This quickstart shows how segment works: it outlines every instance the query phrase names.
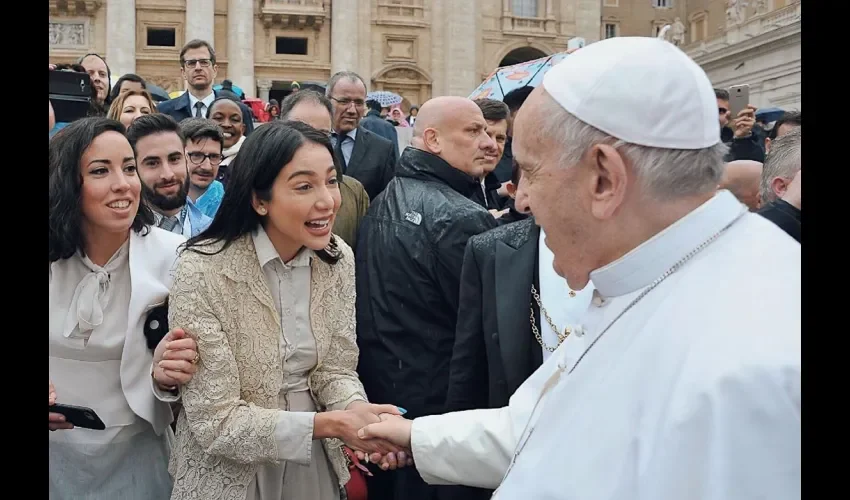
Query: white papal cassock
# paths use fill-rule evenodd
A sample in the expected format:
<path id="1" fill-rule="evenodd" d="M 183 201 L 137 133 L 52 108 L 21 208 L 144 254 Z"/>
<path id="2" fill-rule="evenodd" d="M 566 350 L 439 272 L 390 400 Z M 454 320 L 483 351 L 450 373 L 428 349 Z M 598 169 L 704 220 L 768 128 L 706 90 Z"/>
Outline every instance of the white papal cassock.
<path id="1" fill-rule="evenodd" d="M 695 211 L 617 261 L 590 274 L 597 293 L 584 320 L 584 335 L 573 334 L 516 392 L 507 408 L 471 411 L 415 419 L 412 431 L 412 453 L 421 476 L 430 484 L 459 484 L 496 488 L 496 499 L 667 500 L 793 499 L 801 497 L 801 246 L 760 215 L 740 212 L 745 209 L 729 192 L 723 191 Z M 737 218 L 730 228 L 627 311 L 588 351 L 598 334 L 629 304 L 669 268 Z"/>

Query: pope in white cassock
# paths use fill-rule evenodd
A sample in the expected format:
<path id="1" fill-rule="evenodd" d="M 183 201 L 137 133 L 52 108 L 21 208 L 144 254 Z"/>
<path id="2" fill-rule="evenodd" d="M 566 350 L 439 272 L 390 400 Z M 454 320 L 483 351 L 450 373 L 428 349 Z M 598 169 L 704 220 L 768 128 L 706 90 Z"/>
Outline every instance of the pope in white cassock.
<path id="1" fill-rule="evenodd" d="M 722 173 L 724 149 L 718 128 L 716 101 L 711 83 L 700 67 L 674 45 L 659 39 L 622 37 L 597 42 L 578 51 L 550 70 L 515 118 L 513 152 L 524 173 L 519 188 L 530 196 L 531 208 L 555 256 L 554 267 L 576 291 L 591 281 L 597 290 L 579 329 L 519 388 L 505 408 L 468 411 L 408 420 L 390 416 L 361 430 L 364 437 L 383 437 L 410 449 L 420 475 L 430 484 L 462 484 L 496 489 L 495 499 L 668 500 L 792 499 L 801 497 L 801 246 L 772 223 L 750 212 L 727 191 L 714 192 Z"/>

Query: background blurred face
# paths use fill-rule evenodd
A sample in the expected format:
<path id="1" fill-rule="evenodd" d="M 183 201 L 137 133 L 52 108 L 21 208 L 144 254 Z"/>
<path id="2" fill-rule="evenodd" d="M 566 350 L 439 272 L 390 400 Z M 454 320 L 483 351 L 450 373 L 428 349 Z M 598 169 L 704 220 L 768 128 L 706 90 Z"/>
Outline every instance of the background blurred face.
<path id="1" fill-rule="evenodd" d="M 188 182 L 187 161 L 183 144 L 179 136 L 171 131 L 146 136 L 136 142 L 136 155 L 139 166 L 139 172 L 143 187 L 150 202 L 158 211 L 165 212 L 175 211 L 185 205 L 188 192 Z"/>
<path id="2" fill-rule="evenodd" d="M 123 81 L 119 90 L 119 95 L 129 91 L 141 91 L 145 90 L 140 82 L 132 81 L 128 80 Z"/>
<path id="3" fill-rule="evenodd" d="M 502 158 L 507 138 L 507 129 L 508 125 L 507 120 L 502 120 L 496 121 L 486 120 L 487 124 L 487 135 L 492 139 L 495 144 L 495 148 L 488 150 L 486 157 L 487 163 L 485 166 L 485 175 L 495 170 L 496 166 Z"/>
<path id="4" fill-rule="evenodd" d="M 109 88 L 108 72 L 107 67 L 103 60 L 96 56 L 90 55 L 83 59 L 81 64 L 86 70 L 90 77 L 93 86 L 97 92 L 97 100 L 102 103 L 105 101 Z"/>
<path id="5" fill-rule="evenodd" d="M 119 120 L 125 127 L 129 127 L 134 120 L 141 116 L 150 114 L 152 111 L 148 99 L 142 96 L 134 95 L 125 99 L 124 102 Z"/>
<path id="6" fill-rule="evenodd" d="M 224 133 L 224 147 L 227 148 L 231 147 L 237 143 L 244 133 L 245 127 L 243 120 L 243 115 L 241 110 L 237 103 L 225 99 L 214 103 L 210 113 L 210 119 L 218 124 L 222 129 Z"/>
<path id="7" fill-rule="evenodd" d="M 193 89 L 201 91 L 210 89 L 217 74 L 217 65 L 212 63 L 209 50 L 205 47 L 190 49 L 186 51 L 183 57 L 184 62 L 181 70 L 181 74 L 188 84 Z"/>
<path id="8" fill-rule="evenodd" d="M 189 140 L 186 145 L 186 155 L 188 159 L 189 178 L 191 185 L 201 191 L 205 191 L 217 176 L 221 160 L 211 161 L 209 157 L 204 157 L 200 163 L 196 163 L 197 159 L 192 157 L 200 153 L 206 155 L 214 155 L 213 158 L 217 158 L 221 156 L 222 144 L 210 138 L 202 138 L 197 141 Z"/>
<path id="9" fill-rule="evenodd" d="M 80 170 L 82 180 L 81 195 L 81 207 L 84 229 L 89 234 L 96 231 L 103 231 L 113 233 L 128 232 L 137 213 L 140 198 L 141 184 L 136 171 L 136 164 L 132 149 L 126 138 L 118 132 L 109 131 L 102 134 L 95 139 L 81 157 Z"/>
<path id="10" fill-rule="evenodd" d="M 497 148 L 494 141 L 486 133 L 487 124 L 478 106 L 469 101 L 469 106 L 455 109 L 451 115 L 446 116 L 438 127 L 437 138 L 439 150 L 435 153 L 455 168 L 462 171 L 475 178 L 479 178 L 483 176 L 487 167 L 491 161 L 488 156 L 492 157 L 497 154 Z"/>
<path id="11" fill-rule="evenodd" d="M 719 122 L 721 128 L 726 127 L 729 122 L 730 118 L 729 104 L 728 100 L 717 98 L 718 111 L 719 115 Z"/>
<path id="12" fill-rule="evenodd" d="M 366 89 L 362 82 L 358 80 L 352 80 L 345 78 L 341 78 L 336 84 L 332 90 L 330 96 L 333 107 L 333 124 L 335 132 L 344 134 L 349 132 L 357 127 L 365 109 Z"/>
<path id="13" fill-rule="evenodd" d="M 318 130 L 328 133 L 332 132 L 332 119 L 326 108 L 320 104 L 314 102 L 302 101 L 292 108 L 286 119 L 302 122 Z"/>
<path id="14" fill-rule="evenodd" d="M 263 226 L 281 257 L 286 261 L 291 260 L 303 246 L 317 251 L 326 248 L 330 241 L 333 223 L 341 202 L 336 171 L 331 155 L 325 147 L 314 143 L 306 143 L 298 150 L 291 161 L 281 170 L 272 186 L 270 201 L 254 200 L 254 208 L 263 218 Z"/>
<path id="15" fill-rule="evenodd" d="M 546 232 L 545 244 L 554 252 L 554 267 L 560 276 L 566 278 L 572 289 L 583 289 L 593 268 L 587 261 L 592 252 L 590 200 L 583 188 L 592 185 L 581 165 L 560 165 L 561 145 L 538 130 L 548 102 L 542 97 L 542 89 L 537 89 L 531 94 L 514 121 L 513 154 L 522 171 L 517 197 L 518 211 L 520 199 L 526 196 L 528 208 L 534 215 L 536 223 Z"/>

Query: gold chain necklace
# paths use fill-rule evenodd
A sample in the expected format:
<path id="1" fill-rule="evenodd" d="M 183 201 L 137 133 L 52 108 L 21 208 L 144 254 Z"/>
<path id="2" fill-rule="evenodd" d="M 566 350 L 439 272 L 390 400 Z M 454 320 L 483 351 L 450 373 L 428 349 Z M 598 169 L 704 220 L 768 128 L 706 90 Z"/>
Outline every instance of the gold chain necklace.
<path id="1" fill-rule="evenodd" d="M 549 352 L 554 352 L 570 334 L 572 330 L 568 327 L 564 327 L 563 334 L 556 326 L 543 305 L 539 294 L 533 283 L 531 286 L 531 293 L 537 304 L 543 316 L 549 325 L 556 334 L 558 338 L 558 344 L 554 347 L 547 345 L 543 340 L 536 323 L 533 305 L 530 308 L 530 322 L 532 331 L 540 345 Z M 570 297 L 574 297 L 576 293 L 570 289 Z"/>

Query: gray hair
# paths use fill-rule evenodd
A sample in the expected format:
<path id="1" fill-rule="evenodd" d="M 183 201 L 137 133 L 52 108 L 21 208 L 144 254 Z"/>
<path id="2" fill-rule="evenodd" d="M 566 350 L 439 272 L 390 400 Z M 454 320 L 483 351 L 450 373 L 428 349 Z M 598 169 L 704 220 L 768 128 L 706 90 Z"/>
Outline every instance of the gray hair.
<path id="1" fill-rule="evenodd" d="M 767 155 L 763 168 L 760 186 L 761 199 L 763 204 L 770 203 L 778 198 L 772 187 L 773 180 L 777 178 L 792 179 L 801 168 L 801 127 L 795 127 L 794 129 L 772 141 L 770 145 L 770 151 Z"/>
<path id="2" fill-rule="evenodd" d="M 368 86 L 361 76 L 356 73 L 352 71 L 344 70 L 345 71 L 340 71 L 332 75 L 329 80 L 326 89 L 326 96 L 330 97 L 335 86 L 339 81 L 343 79 L 347 79 L 353 81 L 359 81 L 363 84 L 364 88 L 368 93 Z"/>
<path id="3" fill-rule="evenodd" d="M 644 189 L 655 199 L 662 201 L 709 192 L 715 190 L 721 178 L 724 167 L 724 157 L 728 150 L 727 146 L 721 142 L 708 148 L 690 150 L 678 149 L 665 149 L 632 144 L 614 137 L 576 118 L 565 110 L 548 94 L 544 93 L 549 105 L 542 108 L 548 111 L 542 114 L 541 132 L 558 142 L 562 151 L 560 163 L 565 166 L 571 166 L 580 162 L 583 155 L 594 145 L 605 144 L 613 147 L 632 164 Z"/>

